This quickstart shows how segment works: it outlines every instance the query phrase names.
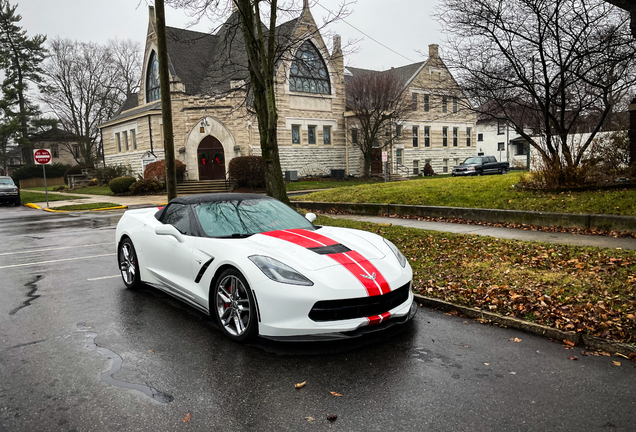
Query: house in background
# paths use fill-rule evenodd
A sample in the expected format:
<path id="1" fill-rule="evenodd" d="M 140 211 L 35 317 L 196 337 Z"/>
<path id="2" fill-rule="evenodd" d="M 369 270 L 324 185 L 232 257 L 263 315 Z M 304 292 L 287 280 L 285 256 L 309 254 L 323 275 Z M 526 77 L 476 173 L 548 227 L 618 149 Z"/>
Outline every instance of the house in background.
<path id="1" fill-rule="evenodd" d="M 60 163 L 70 165 L 77 165 L 80 158 L 80 151 L 76 136 L 71 133 L 53 126 L 52 128 L 42 132 L 29 135 L 29 139 L 33 149 L 50 149 L 52 156 L 52 163 Z"/>
<path id="2" fill-rule="evenodd" d="M 481 116 L 477 121 L 476 130 L 477 140 L 476 145 L 477 151 L 477 155 L 482 155 L 495 156 L 499 162 L 504 161 L 509 162 L 511 168 L 527 168 L 528 164 L 528 143 L 522 136 L 518 134 L 512 125 L 508 121 L 493 119 L 490 117 Z M 528 130 L 529 135 L 533 132 Z"/>

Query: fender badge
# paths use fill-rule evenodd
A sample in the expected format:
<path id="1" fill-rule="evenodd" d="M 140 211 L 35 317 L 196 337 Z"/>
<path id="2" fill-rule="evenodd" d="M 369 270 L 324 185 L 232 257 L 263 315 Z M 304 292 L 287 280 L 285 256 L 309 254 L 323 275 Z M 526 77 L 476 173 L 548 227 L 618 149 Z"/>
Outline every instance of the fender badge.
<path id="1" fill-rule="evenodd" d="M 374 272 L 370 275 L 361 274 L 362 277 L 367 279 L 375 281 L 376 277 L 376 273 Z"/>

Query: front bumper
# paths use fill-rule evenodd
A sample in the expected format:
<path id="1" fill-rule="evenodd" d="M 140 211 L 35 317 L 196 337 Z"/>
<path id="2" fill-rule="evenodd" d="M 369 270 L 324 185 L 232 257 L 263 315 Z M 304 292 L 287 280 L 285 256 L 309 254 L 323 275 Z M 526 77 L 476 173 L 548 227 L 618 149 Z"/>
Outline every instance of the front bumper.
<path id="1" fill-rule="evenodd" d="M 469 170 L 461 171 L 457 171 L 453 170 L 452 173 L 452 177 L 459 176 L 477 176 L 478 174 L 478 172 L 473 170 L 467 171 Z"/>
<path id="2" fill-rule="evenodd" d="M 0 202 L 13 202 L 20 199 L 20 193 L 18 192 L 0 192 Z"/>

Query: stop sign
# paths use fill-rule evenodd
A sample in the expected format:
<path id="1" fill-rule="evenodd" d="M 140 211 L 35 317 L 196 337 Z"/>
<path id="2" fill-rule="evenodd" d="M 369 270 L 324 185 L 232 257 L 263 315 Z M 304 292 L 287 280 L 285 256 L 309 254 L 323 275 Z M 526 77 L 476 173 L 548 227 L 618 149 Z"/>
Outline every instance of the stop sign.
<path id="1" fill-rule="evenodd" d="M 34 151 L 34 160 L 36 164 L 46 165 L 47 164 L 51 164 L 52 162 L 52 156 L 50 150 L 46 149 L 37 149 L 35 150 Z"/>

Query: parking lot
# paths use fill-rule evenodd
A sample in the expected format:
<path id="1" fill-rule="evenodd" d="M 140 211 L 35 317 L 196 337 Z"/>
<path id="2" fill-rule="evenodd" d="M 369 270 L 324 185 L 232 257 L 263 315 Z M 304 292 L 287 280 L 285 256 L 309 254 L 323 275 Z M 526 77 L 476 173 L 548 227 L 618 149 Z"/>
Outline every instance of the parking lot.
<path id="1" fill-rule="evenodd" d="M 122 212 L 52 214 L 23 207 L 1 206 L 0 215 L 0 431 L 141 431 L 145 430 L 288 431 L 310 430 L 375 431 L 397 430 L 506 431 L 634 430 L 636 423 L 636 368 L 628 360 L 613 366 L 614 357 L 581 355 L 584 346 L 570 349 L 547 339 L 421 308 L 411 324 L 340 343 L 286 344 L 261 340 L 247 346 L 231 342 L 203 314 L 150 287 L 135 291 L 126 290 L 121 280 L 115 257 L 114 231 Z M 307 382 L 297 390 L 295 384 Z"/>

